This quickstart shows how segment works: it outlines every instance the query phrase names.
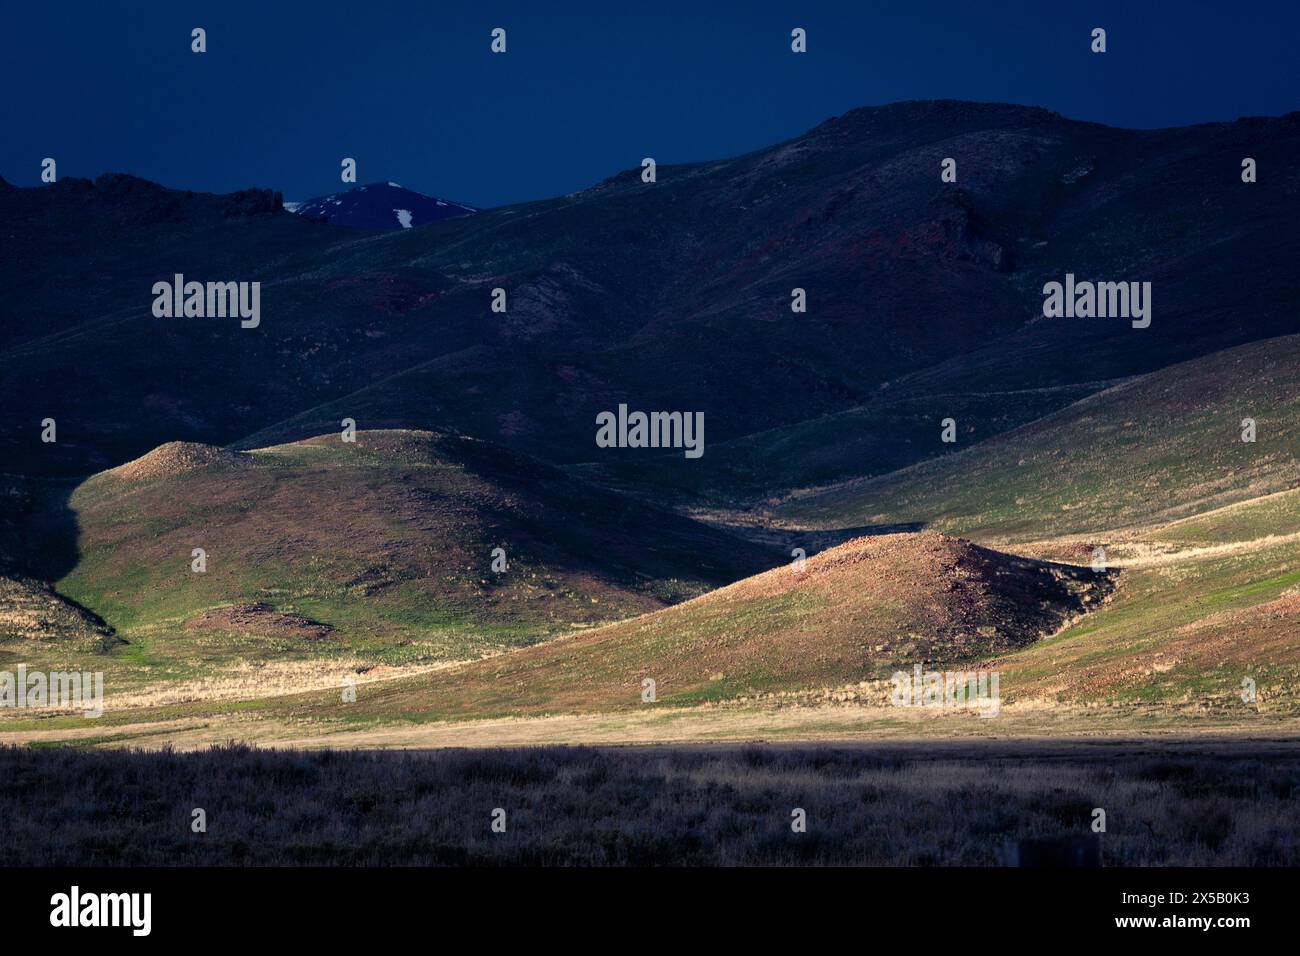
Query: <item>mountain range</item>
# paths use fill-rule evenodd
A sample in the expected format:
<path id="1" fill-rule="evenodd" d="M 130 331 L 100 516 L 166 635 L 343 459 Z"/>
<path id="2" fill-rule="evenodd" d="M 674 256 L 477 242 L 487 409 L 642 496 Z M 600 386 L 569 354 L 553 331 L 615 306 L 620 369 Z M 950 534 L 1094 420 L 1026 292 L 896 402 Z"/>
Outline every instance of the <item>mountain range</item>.
<path id="1" fill-rule="evenodd" d="M 990 436 L 1123 378 L 1239 344 L 1295 330 L 1298 178 L 1286 159 L 1300 141 L 1300 115 L 1155 131 L 1115 130 L 1021 107 L 929 101 L 853 111 L 786 143 L 729 161 L 660 167 L 652 185 L 631 169 L 572 196 L 484 211 L 382 236 L 347 234 L 284 212 L 278 194 L 254 191 L 223 197 L 173 191 L 122 175 L 0 192 L 0 219 L 9 252 L 0 269 L 11 302 L 3 317 L 6 417 L 0 441 L 10 472 L 81 475 L 136 457 L 167 441 L 271 443 L 310 437 L 351 416 L 363 427 L 453 429 L 565 464 L 644 456 L 595 453 L 595 414 L 618 406 L 703 410 L 714 446 L 780 428 L 815 428 L 825 449 L 859 434 L 861 417 L 929 421 L 955 408 L 966 440 Z M 203 279 L 262 281 L 262 327 L 244 331 L 216 321 L 152 318 L 150 284 L 175 273 Z M 1142 331 L 1116 321 L 1043 319 L 1041 287 L 1066 275 L 1153 282 L 1154 322 Z M 887 470 L 932 453 L 905 428 L 885 428 L 872 448 L 791 478 L 825 480 Z M 64 422 L 57 453 L 31 440 L 45 416 Z M 1241 182 L 1241 159 L 1256 158 L 1261 181 Z M 940 182 L 940 162 L 957 158 L 957 183 Z M 806 290 L 807 313 L 791 312 L 793 288 Z M 987 402 L 990 393 L 1014 393 L 1017 409 Z M 506 312 L 491 310 L 496 288 L 506 291 Z"/>
<path id="2" fill-rule="evenodd" d="M 1300 113 L 1164 130 L 1119 130 L 1013 105 L 931 101 L 852 110 L 784 143 L 728 160 L 627 169 L 572 195 L 480 211 L 377 183 L 297 205 L 260 188 L 222 196 L 174 190 L 120 173 L 21 190 L 0 181 L 0 400 L 0 660 L 72 653 L 112 658 L 126 687 L 208 679 L 213 669 L 323 659 L 365 667 L 465 666 L 396 680 L 358 706 L 355 719 L 433 720 L 634 708 L 641 679 L 658 673 L 664 699 L 687 706 L 872 682 L 909 660 L 1001 663 L 1012 700 L 1231 702 L 1243 668 L 1283 689 L 1300 670 L 1285 630 L 1296 622 L 1300 520 L 1296 503 L 1300 218 Z M 661 449 L 597 447 L 596 416 L 623 406 L 704 414 L 706 444 L 699 460 Z M 227 317 L 154 317 L 151 286 L 179 274 L 200 282 L 260 282 L 261 322 L 253 329 Z M 1043 286 L 1066 279 L 1151 284 L 1149 328 L 1115 318 L 1045 318 Z M 265 705 L 267 713 L 328 719 L 329 693 Z M 188 572 L 194 547 L 212 562 L 202 576 Z"/>

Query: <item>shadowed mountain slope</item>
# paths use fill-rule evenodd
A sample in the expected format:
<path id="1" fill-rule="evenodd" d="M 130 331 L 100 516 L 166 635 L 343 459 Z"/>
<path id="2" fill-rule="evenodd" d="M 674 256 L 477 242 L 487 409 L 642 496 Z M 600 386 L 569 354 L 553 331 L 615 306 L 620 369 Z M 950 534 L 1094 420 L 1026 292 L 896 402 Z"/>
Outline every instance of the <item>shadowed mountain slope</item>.
<path id="1" fill-rule="evenodd" d="M 866 524 L 919 521 L 937 529 L 1020 539 L 1114 529 L 1174 520 L 1243 500 L 1296 487 L 1300 482 L 1300 336 L 1292 335 L 1238 347 L 1152 373 L 1082 400 L 1057 413 L 954 454 L 870 480 L 845 483 L 793 499 L 778 510 L 782 519 L 824 527 L 854 527 Z M 1255 420 L 1255 442 L 1243 442 L 1243 419 Z"/>
<path id="2" fill-rule="evenodd" d="M 717 503 L 746 506 L 782 490 L 827 484 L 839 479 L 869 477 L 959 450 L 965 445 L 1033 421 L 1099 389 L 1103 383 L 1082 383 L 1054 388 L 968 393 L 942 393 L 895 399 L 882 398 L 862 406 L 709 446 L 708 454 L 684 469 L 678 453 L 637 460 L 626 457 L 607 463 L 594 462 L 573 466 L 572 470 L 601 483 L 662 501 L 677 500 L 680 504 Z M 959 423 L 960 443 L 940 443 L 941 421 L 950 417 Z"/>
<path id="3" fill-rule="evenodd" d="M 493 276 L 526 274 L 524 320 L 502 315 L 496 340 L 424 365 L 258 435 L 258 442 L 318 427 L 346 407 L 388 422 L 413 413 L 412 395 L 437 402 L 437 413 L 473 433 L 491 434 L 559 460 L 618 459 L 617 453 L 596 454 L 591 442 L 593 416 L 625 399 L 636 407 L 703 408 L 716 442 L 878 401 L 977 402 L 988 392 L 1094 384 L 1250 339 L 1296 330 L 1294 277 L 1287 263 L 1298 248 L 1290 214 L 1300 211 L 1300 183 L 1284 160 L 1286 142 L 1300 144 L 1296 117 L 1147 132 L 1112 130 L 1029 109 L 942 101 L 854 111 L 783 145 L 730 161 L 661 169 L 653 187 L 631 172 L 571 198 L 510 213 L 494 231 Z M 1043 320 L 1041 286 L 1066 274 L 1155 283 L 1153 328 L 1137 331 L 1121 320 Z M 1239 151 L 1265 155 L 1274 174 L 1268 183 L 1242 184 Z M 527 370 L 507 392 L 481 386 L 501 366 Z M 939 183 L 938 166 L 944 156 L 961 157 L 958 184 Z M 807 290 L 809 312 L 790 312 L 790 289 Z M 1079 395 L 1066 388 L 1043 403 L 1050 411 Z M 863 471 L 892 468 L 899 456 L 888 452 Z M 989 435 L 1005 425 L 990 417 Z M 526 357 L 511 346 L 527 341 Z"/>
<path id="4" fill-rule="evenodd" d="M 494 210 L 389 234 L 349 239 L 275 209 L 236 230 L 219 224 L 201 234 L 157 211 L 201 200 L 138 187 L 94 200 L 108 221 L 153 216 L 149 229 L 116 232 L 113 255 L 138 263 L 90 297 L 79 292 L 99 270 L 100 227 L 79 215 L 86 200 L 73 187 L 0 193 L 0 229 L 13 240 L 0 280 L 36 276 L 25 314 L 49 309 L 45 288 L 62 288 L 60 334 L 22 341 L 0 353 L 7 418 L 0 426 L 12 471 L 50 472 L 123 461 L 173 438 L 248 447 L 333 431 L 345 415 L 368 427 L 449 427 L 560 463 L 645 457 L 594 448 L 594 415 L 625 401 L 635 408 L 704 411 L 709 441 L 722 442 L 887 400 L 915 400 L 928 409 L 942 393 L 967 397 L 1048 385 L 1061 405 L 1078 396 L 1073 387 L 1138 373 L 1239 342 L 1295 330 L 1298 178 L 1289 158 L 1300 146 L 1296 115 L 1160 131 L 1115 130 L 1024 107 L 939 101 L 854 110 L 786 143 L 734 159 L 660 168 L 652 185 L 635 168 L 572 196 Z M 149 283 L 178 271 L 203 279 L 263 280 L 262 325 L 246 331 L 227 319 L 153 319 Z M 1090 278 L 1154 282 L 1152 328 L 1137 331 L 1118 320 L 1043 320 L 1041 286 L 1070 272 Z M 889 439 L 879 462 L 865 449 L 860 474 L 879 472 L 924 452 Z M 62 449 L 39 445 L 36 423 L 48 414 L 60 419 Z M 1240 183 L 1240 160 L 1245 154 L 1259 161 L 1260 182 Z M 958 182 L 939 181 L 944 157 L 958 160 Z M 808 312 L 790 311 L 793 288 L 807 291 Z M 507 290 L 507 312 L 490 311 L 492 289 Z M 65 245 L 57 281 L 51 281 L 49 252 Z M 988 416 L 989 431 L 1017 425 L 1016 416 Z"/>
<path id="5" fill-rule="evenodd" d="M 222 433 L 239 433 L 264 419 L 268 403 L 301 401 L 320 380 L 295 368 L 292 382 L 278 381 L 286 358 L 227 335 L 229 320 L 169 320 L 152 318 L 153 284 L 183 274 L 187 281 L 259 280 L 304 269 L 330 244 L 351 239 L 321 223 L 312 223 L 284 212 L 278 192 L 252 190 L 221 196 L 169 189 L 131 176 L 110 173 L 95 180 L 67 179 L 44 187 L 0 189 L 0 286 L 6 291 L 0 314 L 0 400 L 14 415 L 0 427 L 0 470 L 14 473 L 81 476 L 123 462 L 175 437 L 222 441 Z M 42 443 L 40 422 L 49 417 L 58 423 L 58 443 Z"/>

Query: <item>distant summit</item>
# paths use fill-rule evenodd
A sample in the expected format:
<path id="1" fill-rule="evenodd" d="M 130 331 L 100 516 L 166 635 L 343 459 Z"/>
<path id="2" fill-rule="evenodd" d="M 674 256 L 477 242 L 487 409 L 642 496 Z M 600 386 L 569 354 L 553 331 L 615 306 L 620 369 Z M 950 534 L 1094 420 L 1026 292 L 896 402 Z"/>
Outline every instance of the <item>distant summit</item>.
<path id="1" fill-rule="evenodd" d="M 370 229 L 393 230 L 423 225 L 437 220 L 470 214 L 477 211 L 474 207 L 418 193 L 390 181 L 353 187 L 345 191 L 301 202 L 284 202 L 284 208 L 290 212 L 310 218 L 324 220 L 331 224 Z"/>

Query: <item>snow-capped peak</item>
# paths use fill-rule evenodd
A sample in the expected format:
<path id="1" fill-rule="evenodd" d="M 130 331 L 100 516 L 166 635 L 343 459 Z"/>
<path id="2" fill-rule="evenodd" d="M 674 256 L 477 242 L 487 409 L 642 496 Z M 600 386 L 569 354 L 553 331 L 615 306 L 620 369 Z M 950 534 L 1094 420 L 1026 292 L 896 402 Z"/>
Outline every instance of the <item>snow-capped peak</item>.
<path id="1" fill-rule="evenodd" d="M 438 220 L 471 214 L 477 211 L 474 207 L 418 193 L 391 181 L 355 186 L 345 191 L 300 202 L 284 202 L 284 208 L 289 212 L 338 225 L 381 230 L 409 229 Z"/>

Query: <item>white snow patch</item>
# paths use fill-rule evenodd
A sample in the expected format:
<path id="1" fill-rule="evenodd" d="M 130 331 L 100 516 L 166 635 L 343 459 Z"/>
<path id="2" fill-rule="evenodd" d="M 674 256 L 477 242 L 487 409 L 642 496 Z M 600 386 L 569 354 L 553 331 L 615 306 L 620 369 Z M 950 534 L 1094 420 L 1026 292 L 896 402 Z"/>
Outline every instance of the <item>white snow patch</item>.
<path id="1" fill-rule="evenodd" d="M 389 181 L 387 184 L 388 186 L 396 188 L 404 188 L 400 184 L 393 182 Z"/>
<path id="2" fill-rule="evenodd" d="M 412 228 L 412 215 L 410 210 L 402 209 L 393 209 L 402 228 Z"/>
<path id="3" fill-rule="evenodd" d="M 305 204 L 302 202 L 283 202 L 282 205 L 285 210 L 291 213 L 295 213 Z"/>

